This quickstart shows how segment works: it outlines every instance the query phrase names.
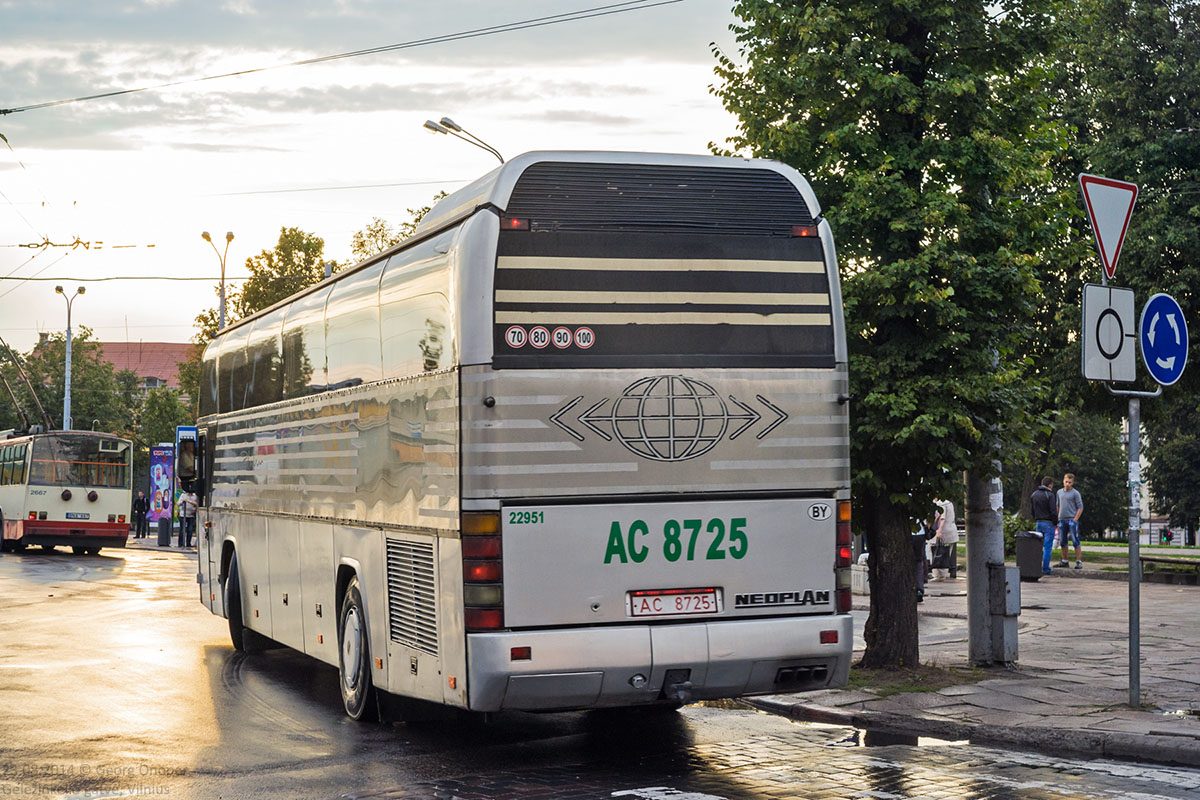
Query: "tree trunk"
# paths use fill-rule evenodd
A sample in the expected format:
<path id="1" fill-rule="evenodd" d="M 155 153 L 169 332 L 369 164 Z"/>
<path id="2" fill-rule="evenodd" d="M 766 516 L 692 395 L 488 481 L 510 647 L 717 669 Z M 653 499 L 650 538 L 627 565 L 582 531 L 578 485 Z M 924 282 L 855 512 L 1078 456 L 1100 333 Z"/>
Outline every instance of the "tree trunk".
<path id="1" fill-rule="evenodd" d="M 869 565 L 870 611 L 864 633 L 866 647 L 860 667 L 889 669 L 915 667 L 919 664 L 915 579 L 916 557 L 907 514 L 878 496 L 866 497 L 863 505 L 870 549 Z"/>

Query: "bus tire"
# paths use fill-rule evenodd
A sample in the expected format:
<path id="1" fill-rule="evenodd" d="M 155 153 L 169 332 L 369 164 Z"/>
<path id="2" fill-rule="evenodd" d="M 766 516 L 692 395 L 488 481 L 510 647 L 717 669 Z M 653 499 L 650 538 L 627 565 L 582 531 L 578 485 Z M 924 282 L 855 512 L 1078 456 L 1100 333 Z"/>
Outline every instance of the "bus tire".
<path id="1" fill-rule="evenodd" d="M 246 632 L 243 621 L 237 557 L 236 552 L 231 555 L 228 573 L 225 578 L 223 589 L 223 602 L 228 622 L 230 637 L 234 648 L 238 651 L 246 652 Z"/>
<path id="2" fill-rule="evenodd" d="M 371 662 L 367 622 L 357 576 L 352 576 L 346 588 L 339 616 L 338 638 L 339 650 L 339 684 L 346 714 L 354 720 L 374 721 L 378 710 L 371 675 Z"/>

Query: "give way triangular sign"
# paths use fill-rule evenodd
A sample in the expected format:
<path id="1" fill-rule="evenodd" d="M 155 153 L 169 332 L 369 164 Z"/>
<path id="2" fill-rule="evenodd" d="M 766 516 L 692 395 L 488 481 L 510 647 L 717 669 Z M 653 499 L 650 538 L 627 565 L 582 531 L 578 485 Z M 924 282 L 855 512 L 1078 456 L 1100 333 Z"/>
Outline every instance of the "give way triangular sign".
<path id="1" fill-rule="evenodd" d="M 1079 180 L 1084 201 L 1095 236 L 1105 275 L 1111 280 L 1114 276 L 1116 267 L 1138 192 L 1138 185 L 1087 174 L 1079 174 Z"/>

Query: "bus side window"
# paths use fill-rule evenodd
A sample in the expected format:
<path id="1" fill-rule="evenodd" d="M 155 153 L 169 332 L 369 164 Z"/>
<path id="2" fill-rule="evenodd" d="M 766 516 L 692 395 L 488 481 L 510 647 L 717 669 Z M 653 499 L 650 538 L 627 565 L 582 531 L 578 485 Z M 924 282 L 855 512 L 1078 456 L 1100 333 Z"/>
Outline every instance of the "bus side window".
<path id="1" fill-rule="evenodd" d="M 12 468 L 12 452 L 13 448 L 10 446 L 5 446 L 0 451 L 0 485 L 6 485 L 11 482 Z"/>

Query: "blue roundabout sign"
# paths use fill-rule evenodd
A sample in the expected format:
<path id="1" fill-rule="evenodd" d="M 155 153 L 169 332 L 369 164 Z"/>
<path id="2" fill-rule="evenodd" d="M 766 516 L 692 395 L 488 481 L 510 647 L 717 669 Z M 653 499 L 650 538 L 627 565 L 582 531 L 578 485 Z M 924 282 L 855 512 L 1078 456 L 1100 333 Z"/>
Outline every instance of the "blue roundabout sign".
<path id="1" fill-rule="evenodd" d="M 1188 333 L 1184 315 L 1179 305 L 1170 295 L 1159 293 L 1150 298 L 1143 308 L 1139 322 L 1139 337 L 1143 360 L 1150 374 L 1160 385 L 1172 385 L 1181 378 L 1187 360 L 1188 348 Z"/>

